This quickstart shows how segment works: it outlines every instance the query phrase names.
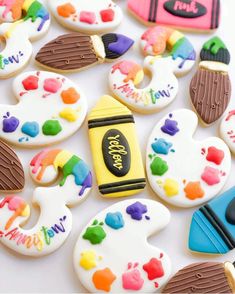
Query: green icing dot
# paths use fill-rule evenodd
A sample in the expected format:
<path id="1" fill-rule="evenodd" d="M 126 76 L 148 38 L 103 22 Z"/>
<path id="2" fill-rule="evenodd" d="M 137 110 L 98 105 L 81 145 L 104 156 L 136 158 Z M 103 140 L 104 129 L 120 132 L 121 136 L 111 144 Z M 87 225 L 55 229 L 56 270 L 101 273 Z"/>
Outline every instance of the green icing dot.
<path id="1" fill-rule="evenodd" d="M 54 136 L 61 132 L 62 130 L 62 128 L 58 120 L 50 120 L 46 121 L 43 125 L 42 130 L 44 135 L 49 136 Z"/>
<path id="2" fill-rule="evenodd" d="M 211 53 L 215 55 L 216 54 L 217 54 L 220 49 L 226 49 L 226 47 L 222 40 L 218 37 L 215 37 L 211 39 L 204 44 L 203 49 L 208 50 L 210 50 Z"/>
<path id="3" fill-rule="evenodd" d="M 168 170 L 168 167 L 167 162 L 158 157 L 154 158 L 153 162 L 152 162 L 150 167 L 153 175 L 161 176 L 165 174 Z"/>
<path id="4" fill-rule="evenodd" d="M 106 234 L 102 226 L 98 225 L 92 226 L 87 228 L 85 234 L 83 235 L 83 239 L 89 240 L 93 245 L 102 243 L 106 236 Z M 93 224 L 98 222 L 96 221 L 94 221 Z"/>

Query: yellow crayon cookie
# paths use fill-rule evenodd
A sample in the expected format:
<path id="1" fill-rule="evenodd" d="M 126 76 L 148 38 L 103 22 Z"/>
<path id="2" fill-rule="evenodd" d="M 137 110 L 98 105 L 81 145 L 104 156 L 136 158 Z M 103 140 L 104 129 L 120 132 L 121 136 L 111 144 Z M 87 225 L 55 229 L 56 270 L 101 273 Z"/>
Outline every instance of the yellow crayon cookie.
<path id="1" fill-rule="evenodd" d="M 88 123 L 90 140 L 97 180 L 100 192 L 105 197 L 120 197 L 129 196 L 137 193 L 144 189 L 146 182 L 144 169 L 139 145 L 136 134 L 133 115 L 129 109 L 110 96 L 103 96 L 95 107 L 91 112 L 88 119 Z"/>

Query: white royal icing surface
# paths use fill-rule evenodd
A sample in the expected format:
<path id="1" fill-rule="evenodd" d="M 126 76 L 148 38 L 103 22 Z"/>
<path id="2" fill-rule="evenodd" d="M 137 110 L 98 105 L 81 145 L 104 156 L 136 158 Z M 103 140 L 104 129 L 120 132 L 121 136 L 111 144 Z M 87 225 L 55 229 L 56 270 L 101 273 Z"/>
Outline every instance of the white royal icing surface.
<path id="1" fill-rule="evenodd" d="M 55 17 L 63 26 L 68 27 L 76 31 L 93 33 L 110 31 L 116 28 L 120 24 L 123 17 L 123 14 L 120 7 L 116 5 L 113 1 L 109 0 L 69 0 L 71 1 L 63 0 L 49 0 L 49 6 L 51 11 Z M 65 5 L 66 4 L 71 4 L 70 12 L 64 17 L 58 13 L 58 7 Z M 103 21 L 100 12 L 108 9 L 113 11 L 113 17 L 108 21 Z M 87 18 L 82 17 L 82 13 L 87 12 L 93 16 L 88 17 L 89 21 L 83 21 Z"/>
<path id="2" fill-rule="evenodd" d="M 179 86 L 178 81 L 174 73 L 174 63 L 171 57 L 161 58 L 147 56 L 144 61 L 144 69 L 149 71 L 151 74 L 151 82 L 144 88 L 138 88 L 137 85 L 140 84 L 144 76 L 144 72 L 141 66 L 131 61 L 120 61 L 113 66 L 109 75 L 109 86 L 114 95 L 122 102 L 127 105 L 135 111 L 148 113 L 157 112 L 169 105 L 176 97 L 178 93 L 178 88 Z"/>
<path id="3" fill-rule="evenodd" d="M 220 125 L 220 134 L 222 138 L 229 147 L 232 153 L 235 154 L 235 110 L 231 110 L 225 113 L 227 114 L 223 117 L 223 118 Z"/>
<path id="4" fill-rule="evenodd" d="M 144 199 L 133 199 L 123 201 L 115 204 L 104 210 L 94 217 L 78 238 L 74 253 L 74 264 L 77 275 L 84 286 L 91 293 L 103 292 L 124 293 L 136 292 L 143 293 L 152 293 L 157 291 L 166 282 L 170 275 L 171 271 L 171 263 L 169 258 L 164 251 L 148 243 L 147 238 L 156 233 L 167 226 L 170 220 L 170 212 L 166 207 L 156 201 Z"/>
<path id="5" fill-rule="evenodd" d="M 28 72 L 23 73 L 16 78 L 13 83 L 13 91 L 15 96 L 18 101 L 17 105 L 0 105 L 0 137 L 10 143 L 22 146 L 38 146 L 47 145 L 62 141 L 76 132 L 80 127 L 86 117 L 87 109 L 87 102 L 83 93 L 77 85 L 67 78 L 59 74 L 42 71 Z M 51 127 L 55 126 L 61 129 L 57 134 L 51 135 L 52 133 L 45 132 L 44 128 L 48 121 L 51 121 Z M 63 98 L 69 99 L 70 96 L 75 98 L 71 103 Z M 28 134 L 30 129 L 33 134 Z M 27 90 L 29 86 L 31 90 Z"/>
<path id="6" fill-rule="evenodd" d="M 38 257 L 46 255 L 51 253 L 58 249 L 66 240 L 72 228 L 72 213 L 68 207 L 77 205 L 86 198 L 91 188 L 92 182 L 91 172 L 85 162 L 67 151 L 57 149 L 52 157 L 50 151 L 46 150 L 38 154 L 32 161 L 30 165 L 30 173 L 35 180 L 45 168 L 45 172 L 42 176 L 41 180 L 37 179 L 38 183 L 49 184 L 53 179 L 53 183 L 57 180 L 60 168 L 62 171 L 63 178 L 59 185 L 52 187 L 38 187 L 33 192 L 32 202 L 40 207 L 40 216 L 35 226 L 30 229 L 25 229 L 21 226 L 27 221 L 30 216 L 30 208 L 23 198 L 16 196 L 8 196 L 0 200 L 0 241 L 6 246 L 19 254 Z M 72 157 L 76 157 L 75 163 L 72 167 L 76 166 L 73 172 L 67 172 L 63 169 Z"/>
<path id="7" fill-rule="evenodd" d="M 207 139 L 200 141 L 193 140 L 193 135 L 196 130 L 198 123 L 198 119 L 195 113 L 189 110 L 183 109 L 174 111 L 158 122 L 151 135 L 147 147 L 147 157 L 146 166 L 148 178 L 151 185 L 156 194 L 165 201 L 176 206 L 185 207 L 191 207 L 196 206 L 208 201 L 218 194 L 225 184 L 230 172 L 231 164 L 231 155 L 227 146 L 222 140 L 216 137 L 208 137 Z"/>
<path id="8" fill-rule="evenodd" d="M 0 35 L 4 37 L 6 44 L 5 48 L 1 51 L 0 58 L 0 79 L 7 78 L 15 74 L 26 66 L 30 59 L 33 51 L 32 42 L 34 40 L 39 39 L 46 33 L 49 28 L 50 24 L 50 17 L 48 12 L 42 4 L 40 9 L 34 14 L 30 13 L 27 17 L 27 14 L 31 5 L 33 6 L 35 1 L 28 0 L 24 2 L 30 3 L 32 4 L 24 9 L 27 19 L 22 17 L 20 20 L 12 22 L 7 22 L 8 21 L 13 21 L 11 12 L 7 13 L 3 20 L 6 22 L 0 25 Z M 2 18 L 6 7 L 2 4 L 0 7 L 0 14 Z"/>

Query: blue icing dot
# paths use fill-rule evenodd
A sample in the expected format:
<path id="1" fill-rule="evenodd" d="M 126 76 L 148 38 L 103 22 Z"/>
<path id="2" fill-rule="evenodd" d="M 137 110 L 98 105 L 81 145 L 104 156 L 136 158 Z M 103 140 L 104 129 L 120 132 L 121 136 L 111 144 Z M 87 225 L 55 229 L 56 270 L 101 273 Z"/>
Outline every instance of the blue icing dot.
<path id="1" fill-rule="evenodd" d="M 39 124 L 36 122 L 28 122 L 24 123 L 21 129 L 22 133 L 23 133 L 31 137 L 36 137 L 39 133 Z"/>
<path id="2" fill-rule="evenodd" d="M 119 212 L 115 212 L 117 213 L 107 213 L 105 220 L 106 225 L 107 225 L 112 228 L 116 230 L 120 229 L 120 228 L 124 227 L 124 221 L 121 213 Z"/>
<path id="3" fill-rule="evenodd" d="M 172 143 L 166 141 L 165 139 L 161 138 L 157 140 L 151 145 L 155 153 L 160 154 L 168 155 L 169 152 L 171 147 L 172 147 Z"/>

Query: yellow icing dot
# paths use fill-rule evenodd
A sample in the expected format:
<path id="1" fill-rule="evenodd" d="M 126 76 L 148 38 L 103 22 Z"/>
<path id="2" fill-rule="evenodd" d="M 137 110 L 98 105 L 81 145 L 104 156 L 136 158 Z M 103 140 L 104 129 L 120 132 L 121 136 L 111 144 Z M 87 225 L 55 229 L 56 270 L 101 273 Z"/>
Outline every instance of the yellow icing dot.
<path id="1" fill-rule="evenodd" d="M 77 111 L 76 111 L 73 109 L 69 107 L 68 108 L 64 108 L 60 113 L 60 117 L 65 119 L 70 122 L 74 122 L 78 119 L 78 115 Z"/>
<path id="2" fill-rule="evenodd" d="M 21 216 L 26 217 L 30 215 L 30 207 L 28 204 L 23 211 L 22 210 Z"/>
<path id="3" fill-rule="evenodd" d="M 163 188 L 164 189 L 167 196 L 170 197 L 178 195 L 179 191 L 179 186 L 178 182 L 172 179 L 166 179 L 164 183 Z"/>
<path id="4" fill-rule="evenodd" d="M 136 85 L 140 84 L 140 83 L 144 78 L 144 72 L 145 71 L 142 70 L 138 71 L 138 72 L 135 77 L 133 83 L 134 81 L 134 85 Z"/>
<path id="5" fill-rule="evenodd" d="M 86 270 L 90 270 L 96 267 L 97 266 L 96 259 L 96 254 L 93 250 L 89 250 L 87 251 L 83 251 L 85 252 L 81 253 L 80 266 L 82 267 Z"/>

